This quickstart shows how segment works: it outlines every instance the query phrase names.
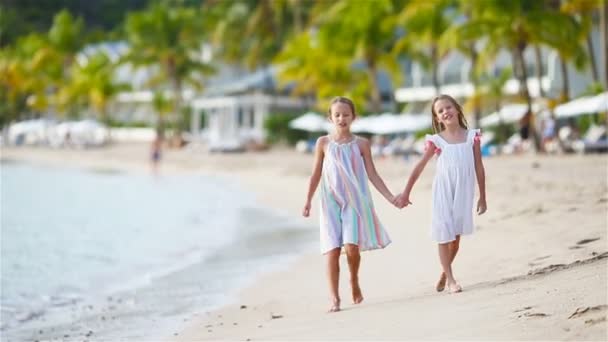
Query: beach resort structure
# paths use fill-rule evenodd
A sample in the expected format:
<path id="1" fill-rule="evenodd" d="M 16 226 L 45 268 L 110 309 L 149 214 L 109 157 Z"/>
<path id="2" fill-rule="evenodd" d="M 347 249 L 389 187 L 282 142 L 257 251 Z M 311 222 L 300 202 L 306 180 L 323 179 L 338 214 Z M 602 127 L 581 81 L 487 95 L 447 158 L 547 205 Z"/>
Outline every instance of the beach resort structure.
<path id="1" fill-rule="evenodd" d="M 314 99 L 290 96 L 289 86 L 281 88 L 276 84 L 280 66 L 270 66 L 250 72 L 233 66 L 221 65 L 216 74 L 203 80 L 204 87 L 202 91 L 185 88 L 182 94 L 184 105 L 189 108 L 189 140 L 206 143 L 211 150 L 238 150 L 250 143 L 263 143 L 267 134 L 263 125 L 268 116 L 287 113 L 302 114 L 315 107 Z M 437 93 L 432 84 L 431 72 L 412 59 L 403 61 L 404 81 L 401 86 L 392 87 L 388 76 L 381 71 L 378 76 L 382 100 L 383 111 L 395 112 L 395 108 L 405 108 L 403 112 L 416 113 L 427 113 L 430 101 Z M 134 69 L 126 65 L 119 68 L 118 81 L 128 82 L 134 90 L 119 95 L 114 103 L 112 114 L 119 121 L 155 123 L 156 116 L 153 104 L 154 93 L 146 85 L 152 70 Z M 558 98 L 562 88 L 561 60 L 556 51 L 542 47 L 536 50 L 530 45 L 524 53 L 528 78 L 527 85 L 532 98 L 540 98 L 541 92 L 548 98 Z M 473 95 L 473 85 L 470 78 L 471 59 L 456 50 L 441 59 L 438 70 L 439 91 L 453 96 L 464 102 Z M 569 92 L 571 97 L 579 96 L 587 91 L 592 81 L 590 67 L 579 72 L 570 62 L 567 66 L 569 81 Z M 504 49 L 485 72 L 491 77 L 498 77 L 502 70 L 512 68 L 512 55 Z M 502 105 L 507 105 L 519 92 L 519 82 L 513 75 L 504 86 L 503 93 L 505 97 Z M 595 26 L 591 34 L 594 59 L 600 62 L 600 30 Z M 119 55 L 127 49 L 126 43 L 109 43 L 101 46 L 111 55 Z M 207 61 L 211 59 L 211 53 L 202 47 L 201 58 Z M 598 75 L 605 74 L 605 65 L 596 62 Z M 166 90 L 165 97 L 171 97 L 171 92 Z M 487 114 L 495 108 L 482 110 Z M 539 73 L 538 60 L 542 68 Z"/>
<path id="2" fill-rule="evenodd" d="M 542 89 L 545 95 L 552 98 L 557 98 L 562 89 L 562 78 L 559 52 L 541 46 L 538 57 L 533 46 L 529 46 L 524 53 L 528 78 L 527 83 L 530 94 L 533 98 L 539 97 Z M 446 93 L 460 99 L 467 99 L 473 95 L 473 85 L 470 78 L 470 73 L 472 66 L 471 59 L 456 50 L 447 55 L 441 60 L 438 70 L 438 78 L 441 93 Z M 423 68 L 418 62 L 406 62 L 405 86 L 395 88 L 395 100 L 399 103 L 408 103 L 418 107 L 427 105 L 430 100 L 436 95 L 432 82 L 431 73 Z M 587 90 L 592 81 L 590 66 L 582 71 L 576 70 L 572 63 L 568 63 L 569 93 L 572 98 L 579 96 Z M 512 54 L 508 51 L 502 50 L 498 55 L 493 64 L 488 67 L 487 73 L 497 78 L 503 69 L 512 69 Z M 599 75 L 605 75 L 606 65 L 601 65 L 601 37 L 598 25 L 595 25 L 591 33 L 591 40 L 594 49 L 593 53 L 597 66 Z M 507 97 L 517 95 L 519 90 L 519 81 L 513 76 L 506 83 L 503 89 L 503 94 Z M 538 73 L 537 59 L 541 62 L 543 72 Z"/>

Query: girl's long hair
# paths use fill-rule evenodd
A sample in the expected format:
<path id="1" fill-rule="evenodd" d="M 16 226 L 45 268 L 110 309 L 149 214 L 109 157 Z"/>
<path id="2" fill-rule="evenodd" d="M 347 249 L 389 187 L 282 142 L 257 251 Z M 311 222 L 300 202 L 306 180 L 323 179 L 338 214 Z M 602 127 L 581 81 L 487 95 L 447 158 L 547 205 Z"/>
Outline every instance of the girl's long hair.
<path id="1" fill-rule="evenodd" d="M 437 120 L 437 114 L 434 107 L 437 101 L 442 100 L 447 100 L 451 102 L 457 110 L 458 114 L 458 119 L 460 127 L 465 128 L 463 129 L 468 129 L 468 124 L 462 110 L 462 108 L 458 102 L 454 98 L 446 94 L 442 94 L 435 97 L 432 102 L 431 106 L 433 131 L 436 133 L 442 132 L 445 128 L 445 126 Z"/>
<path id="2" fill-rule="evenodd" d="M 331 100 L 328 111 L 328 117 L 331 118 L 331 106 L 335 104 L 336 103 L 342 103 L 348 105 L 352 111 L 353 117 L 356 117 L 356 113 L 355 106 L 353 102 L 353 101 L 346 97 L 338 96 L 336 96 Z"/>

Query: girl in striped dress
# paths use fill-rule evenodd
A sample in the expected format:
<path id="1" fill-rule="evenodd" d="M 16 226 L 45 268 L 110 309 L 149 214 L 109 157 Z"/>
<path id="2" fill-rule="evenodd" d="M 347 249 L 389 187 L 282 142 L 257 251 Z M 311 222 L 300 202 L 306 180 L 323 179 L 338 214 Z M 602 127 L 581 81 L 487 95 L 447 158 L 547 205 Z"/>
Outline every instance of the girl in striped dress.
<path id="1" fill-rule="evenodd" d="M 357 304 L 362 303 L 363 297 L 359 284 L 358 274 L 360 262 L 360 251 L 383 248 L 391 242 L 376 214 L 367 182 L 368 178 L 375 187 L 389 202 L 394 203 L 395 199 L 378 174 L 374 166 L 369 141 L 353 135 L 349 129 L 356 116 L 354 104 L 349 98 L 337 97 L 330 102 L 329 118 L 335 127 L 334 133 L 319 138 L 316 144 L 313 171 L 303 212 L 304 218 L 310 215 L 311 201 L 317 187 L 321 182 L 320 198 L 321 202 L 320 223 L 321 252 L 327 256 L 328 274 L 332 304 L 328 312 L 340 311 L 339 280 L 339 259 L 342 247 L 344 247 L 350 271 L 353 302 Z"/>
<path id="2" fill-rule="evenodd" d="M 403 207 L 410 204 L 410 193 L 416 181 L 424 169 L 425 165 L 434 155 L 438 155 L 437 160 L 436 174 L 433 182 L 432 196 L 433 200 L 432 207 L 431 238 L 438 243 L 440 261 L 443 271 L 436 286 L 436 291 L 443 291 L 447 284 L 450 293 L 455 293 L 463 290 L 454 278 L 452 264 L 459 249 L 460 236 L 471 234 L 473 230 L 473 208 L 476 179 L 479 187 L 479 198 L 476 209 L 479 216 L 486 211 L 485 173 L 482 161 L 480 147 L 480 131 L 476 129 L 468 129 L 467 124 L 459 104 L 450 95 L 440 95 L 434 99 L 431 106 L 433 127 L 436 134 L 426 136 L 427 148 L 422 158 L 412 172 L 403 192 L 396 201 L 397 207 Z"/>

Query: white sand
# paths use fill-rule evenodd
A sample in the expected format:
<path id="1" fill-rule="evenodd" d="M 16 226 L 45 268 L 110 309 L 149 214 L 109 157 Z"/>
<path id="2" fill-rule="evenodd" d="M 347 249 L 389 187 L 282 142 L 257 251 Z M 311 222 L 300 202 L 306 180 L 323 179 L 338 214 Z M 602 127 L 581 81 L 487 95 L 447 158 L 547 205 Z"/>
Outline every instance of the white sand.
<path id="1" fill-rule="evenodd" d="M 454 340 L 608 340 L 607 299 L 608 160 L 605 155 L 588 156 L 513 156 L 484 159 L 487 181 L 488 213 L 476 218 L 476 233 L 462 240 L 461 249 L 455 263 L 455 274 L 465 291 L 459 294 L 436 293 L 434 285 L 440 273 L 436 244 L 430 240 L 428 230 L 430 219 L 430 190 L 435 163 L 430 163 L 415 187 L 412 197 L 414 205 L 402 210 L 395 209 L 374 191 L 377 210 L 394 243 L 384 250 L 367 252 L 362 255 L 361 282 L 365 300 L 361 305 L 351 305 L 347 268 L 344 259 L 341 277 L 342 313 L 325 314 L 329 304 L 323 257 L 313 250 L 285 271 L 261 276 L 254 286 L 241 292 L 236 304 L 192 318 L 190 326 L 176 336 L 168 332 L 170 338 L 182 341 L 201 340 L 405 340 L 417 339 Z M 313 157 L 283 150 L 261 153 L 229 155 L 209 155 L 197 148 L 179 151 L 168 151 L 160 172 L 212 172 L 231 177 L 255 193 L 263 204 L 277 208 L 295 217 L 300 215 Z M 2 148 L 3 158 L 96 168 L 114 168 L 147 172 L 148 147 L 143 145 L 116 145 L 102 150 L 82 151 L 57 151 L 33 148 L 24 149 Z M 392 191 L 401 191 L 415 161 L 405 163 L 401 160 L 383 159 L 376 162 L 378 171 Z M 307 221 L 313 231 L 317 229 L 318 207 L 315 201 L 311 218 Z M 587 243 L 577 243 L 584 239 L 598 239 Z M 577 311 L 585 311 L 570 318 Z"/>

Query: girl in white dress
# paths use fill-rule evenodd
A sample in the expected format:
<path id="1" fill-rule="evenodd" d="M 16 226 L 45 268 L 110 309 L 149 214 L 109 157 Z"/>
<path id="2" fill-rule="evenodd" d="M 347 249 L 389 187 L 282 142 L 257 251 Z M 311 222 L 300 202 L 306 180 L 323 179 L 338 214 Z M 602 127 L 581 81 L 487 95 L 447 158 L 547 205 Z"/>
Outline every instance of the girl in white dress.
<path id="1" fill-rule="evenodd" d="M 414 184 L 433 155 L 437 155 L 437 160 L 436 174 L 433 183 L 433 190 L 431 236 L 439 245 L 439 256 L 443 271 L 436 286 L 436 291 L 443 291 L 446 285 L 451 293 L 463 291 L 453 276 L 452 265 L 459 248 L 460 235 L 471 234 L 473 230 L 473 203 L 475 192 L 475 179 L 477 179 L 480 197 L 477 203 L 477 212 L 480 216 L 486 211 L 485 174 L 480 151 L 480 133 L 479 129 L 469 130 L 460 105 L 450 95 L 439 95 L 432 101 L 432 121 L 435 134 L 426 136 L 426 151 L 412 172 L 405 188 L 396 201 L 397 207 L 403 207 L 410 204 L 410 194 Z"/>

